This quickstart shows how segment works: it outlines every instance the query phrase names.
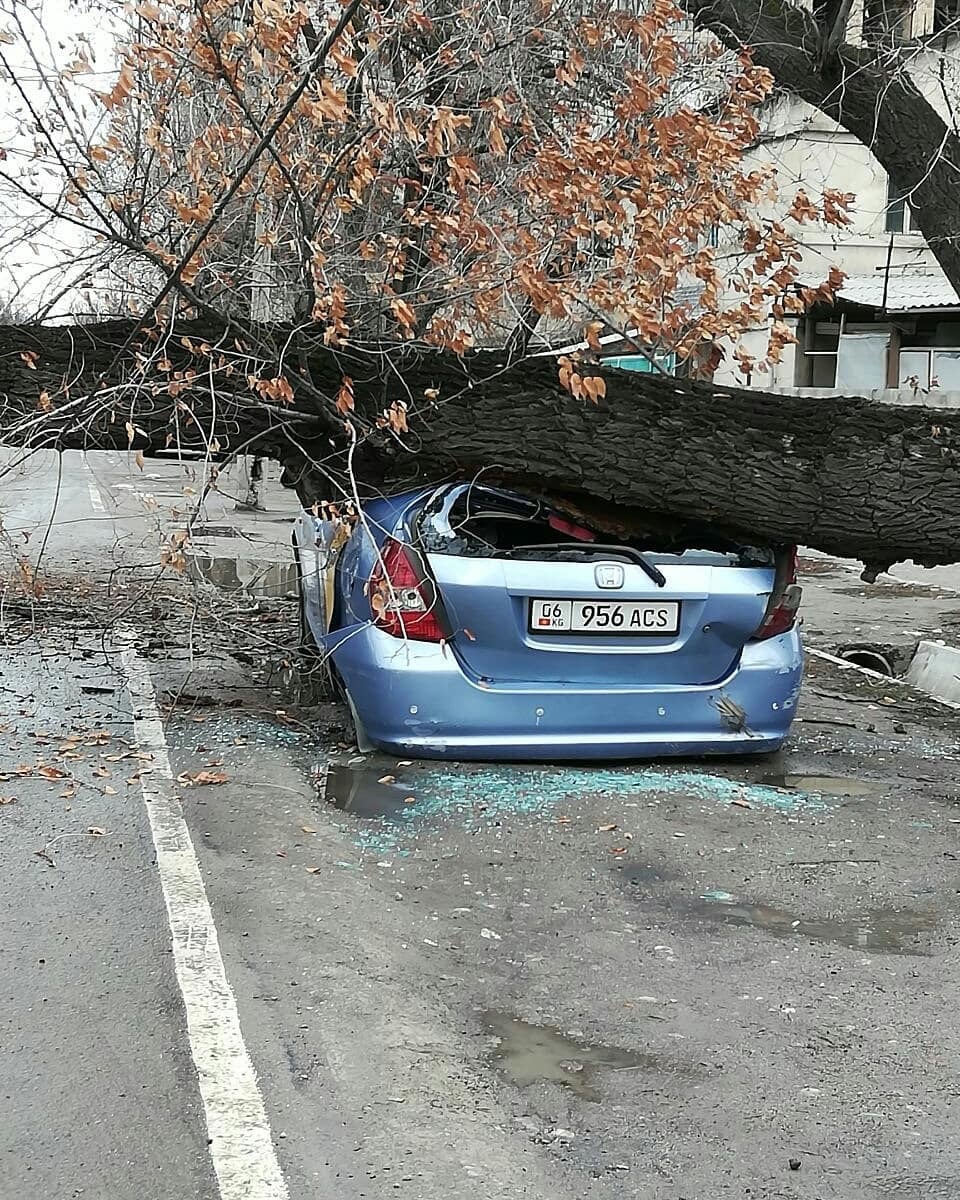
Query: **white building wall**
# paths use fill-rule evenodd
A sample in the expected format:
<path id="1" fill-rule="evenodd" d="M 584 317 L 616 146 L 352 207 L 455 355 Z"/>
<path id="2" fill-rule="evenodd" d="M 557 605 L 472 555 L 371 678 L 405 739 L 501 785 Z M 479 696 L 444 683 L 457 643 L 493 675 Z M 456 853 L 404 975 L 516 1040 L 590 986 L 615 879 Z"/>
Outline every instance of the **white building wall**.
<path id="1" fill-rule="evenodd" d="M 760 141 L 744 164 L 748 170 L 752 165 L 774 167 L 779 193 L 778 201 L 769 205 L 763 215 L 779 219 L 800 187 L 815 199 L 827 187 L 854 194 L 850 224 L 842 230 L 808 225 L 792 226 L 803 255 L 801 270 L 803 282 L 815 285 L 825 280 L 832 266 L 851 276 L 867 276 L 875 273 L 940 275 L 940 268 L 919 232 L 889 233 L 885 229 L 888 194 L 887 174 L 867 147 L 813 107 L 795 97 L 785 97 L 767 107 Z M 939 38 L 939 44 L 916 49 L 910 66 L 912 76 L 933 105 L 948 121 L 950 104 L 960 110 L 960 48 L 955 41 L 947 48 Z M 791 387 L 794 381 L 794 353 L 788 350 L 782 363 L 772 367 L 769 374 L 755 372 L 749 382 L 754 387 Z M 717 383 L 743 385 L 744 381 L 731 354 L 733 347 L 725 347 L 727 357 L 715 376 Z M 934 0 L 917 0 L 914 12 L 914 35 L 930 30 Z M 766 329 L 748 333 L 740 342 L 752 356 L 762 360 L 766 349 Z M 858 42 L 863 0 L 855 0 L 848 40 Z"/>

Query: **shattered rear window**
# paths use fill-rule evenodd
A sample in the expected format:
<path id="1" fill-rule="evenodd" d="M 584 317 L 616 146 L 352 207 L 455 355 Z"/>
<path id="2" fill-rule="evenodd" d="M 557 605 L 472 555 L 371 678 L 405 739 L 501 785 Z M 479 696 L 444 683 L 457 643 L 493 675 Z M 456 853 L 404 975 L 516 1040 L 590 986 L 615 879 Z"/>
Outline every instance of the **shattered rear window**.
<path id="1" fill-rule="evenodd" d="M 684 530 L 680 521 L 672 532 L 637 530 L 629 537 L 618 537 L 592 525 L 580 514 L 566 512 L 544 500 L 509 490 L 483 485 L 464 484 L 438 488 L 421 510 L 414 531 L 419 546 L 425 553 L 467 557 L 506 558 L 539 561 L 578 561 L 616 558 L 619 548 L 628 560 L 640 552 L 654 563 L 715 566 L 774 567 L 776 560 L 774 548 L 746 545 L 712 532 Z M 611 506 L 611 527 L 617 524 L 615 506 Z"/>

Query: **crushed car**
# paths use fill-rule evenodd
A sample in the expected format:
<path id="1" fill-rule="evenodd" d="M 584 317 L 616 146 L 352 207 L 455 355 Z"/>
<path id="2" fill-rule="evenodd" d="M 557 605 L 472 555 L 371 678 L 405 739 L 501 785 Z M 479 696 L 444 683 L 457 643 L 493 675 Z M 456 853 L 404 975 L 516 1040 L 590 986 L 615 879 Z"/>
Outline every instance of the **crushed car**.
<path id="1" fill-rule="evenodd" d="M 795 546 L 749 546 L 719 534 L 656 528 L 613 537 L 572 506 L 503 487 L 465 481 L 371 500 L 345 516 L 342 510 L 302 511 L 294 531 L 303 639 L 328 666 L 351 711 L 360 747 L 416 757 L 492 760 L 601 760 L 686 755 L 765 754 L 780 749 L 794 718 L 804 665 L 797 615 L 800 597 Z"/>

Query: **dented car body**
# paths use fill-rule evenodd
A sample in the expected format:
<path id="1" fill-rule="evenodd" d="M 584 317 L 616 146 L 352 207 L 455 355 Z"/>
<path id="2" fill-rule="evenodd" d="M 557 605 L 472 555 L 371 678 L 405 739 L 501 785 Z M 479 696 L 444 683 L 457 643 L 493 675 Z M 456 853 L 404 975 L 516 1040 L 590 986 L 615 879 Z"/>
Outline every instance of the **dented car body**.
<path id="1" fill-rule="evenodd" d="M 350 523 L 302 513 L 294 533 L 304 625 L 343 687 L 361 739 L 385 750 L 412 756 L 469 759 L 584 760 L 772 752 L 782 745 L 794 716 L 803 670 L 796 616 L 799 597 L 795 548 L 748 547 L 714 535 L 681 542 L 664 534 L 612 538 L 564 509 L 508 489 L 461 483 L 374 500 Z"/>

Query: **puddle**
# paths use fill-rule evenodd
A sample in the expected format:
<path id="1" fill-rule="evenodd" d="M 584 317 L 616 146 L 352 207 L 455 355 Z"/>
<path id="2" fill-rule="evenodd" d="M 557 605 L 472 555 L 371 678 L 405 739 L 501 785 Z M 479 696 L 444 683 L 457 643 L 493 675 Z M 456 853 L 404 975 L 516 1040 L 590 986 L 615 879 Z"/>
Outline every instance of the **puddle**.
<path id="1" fill-rule="evenodd" d="M 298 585 L 295 564 L 291 562 L 265 562 L 250 558 L 190 554 L 187 558 L 187 574 L 191 579 L 208 582 L 225 591 L 240 591 L 255 597 L 279 597 L 296 593 Z"/>
<path id="2" fill-rule="evenodd" d="M 869 795 L 884 789 L 884 785 L 876 782 L 842 777 L 810 775 L 770 775 L 762 777 L 761 782 L 766 785 L 793 791 L 840 797 Z"/>
<path id="3" fill-rule="evenodd" d="M 933 915 L 905 910 L 880 909 L 849 917 L 805 919 L 793 913 L 762 904 L 742 903 L 722 892 L 709 892 L 698 909 L 700 913 L 729 925 L 759 928 L 775 936 L 785 938 L 799 938 L 856 949 L 891 954 L 923 955 L 927 952 L 918 943 L 918 935 L 937 927 L 937 919 Z"/>
<path id="4" fill-rule="evenodd" d="M 482 1016 L 484 1031 L 500 1040 L 491 1057 L 503 1074 L 518 1088 L 541 1082 L 553 1082 L 569 1088 L 583 1100 L 599 1103 L 601 1096 L 595 1082 L 598 1070 L 617 1070 L 636 1069 L 663 1070 L 656 1056 L 605 1046 L 595 1046 L 569 1037 L 550 1027 L 535 1025 L 497 1011 L 489 1011 Z"/>
<path id="5" fill-rule="evenodd" d="M 326 771 L 324 798 L 337 808 L 362 818 L 374 819 L 395 818 L 407 812 L 411 807 L 405 801 L 416 798 L 414 792 L 405 784 L 396 782 L 394 776 L 385 773 L 386 768 L 381 767 L 374 770 L 362 765 L 354 767 L 342 764 L 328 764 Z"/>

